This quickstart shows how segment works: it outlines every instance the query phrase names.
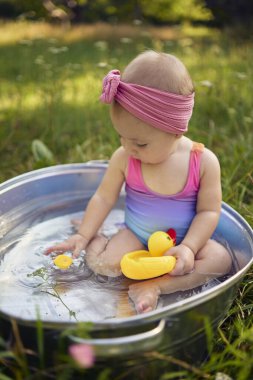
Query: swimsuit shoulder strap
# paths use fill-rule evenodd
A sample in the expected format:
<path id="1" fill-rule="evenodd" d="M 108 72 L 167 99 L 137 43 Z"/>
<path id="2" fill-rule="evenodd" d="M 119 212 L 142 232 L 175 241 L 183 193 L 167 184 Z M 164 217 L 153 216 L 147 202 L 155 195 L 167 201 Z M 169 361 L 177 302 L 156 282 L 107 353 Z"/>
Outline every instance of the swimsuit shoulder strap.
<path id="1" fill-rule="evenodd" d="M 202 154 L 204 150 L 204 144 L 196 142 L 193 142 L 193 147 L 192 145 L 191 153 L 189 169 L 189 177 L 188 186 L 189 184 L 191 188 L 199 189 L 200 179 L 200 170 Z"/>
<path id="2" fill-rule="evenodd" d="M 197 142 L 193 142 L 192 148 L 191 151 L 196 152 L 202 153 L 203 152 L 205 147 L 204 144 Z"/>
<path id="3" fill-rule="evenodd" d="M 138 189 L 139 191 L 143 191 L 142 177 L 141 168 L 141 164 L 140 160 L 134 158 L 130 156 L 129 156 L 127 168 L 126 177 L 126 184 L 132 188 Z"/>

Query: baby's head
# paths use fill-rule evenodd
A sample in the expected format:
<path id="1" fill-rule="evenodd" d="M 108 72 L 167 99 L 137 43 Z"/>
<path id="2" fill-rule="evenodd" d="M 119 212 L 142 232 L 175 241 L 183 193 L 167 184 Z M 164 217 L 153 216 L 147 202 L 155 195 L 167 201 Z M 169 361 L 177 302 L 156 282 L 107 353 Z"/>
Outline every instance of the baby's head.
<path id="1" fill-rule="evenodd" d="M 191 95 L 194 91 L 193 83 L 190 76 L 185 66 L 179 59 L 172 55 L 164 53 L 160 53 L 153 51 L 146 51 L 131 61 L 125 69 L 121 77 L 122 81 L 128 83 L 132 83 L 156 89 L 163 91 L 181 95 Z"/>
<path id="2" fill-rule="evenodd" d="M 135 141 L 136 152 L 138 147 L 142 149 L 150 145 L 150 141 L 146 141 L 148 136 L 157 141 L 158 149 L 164 139 L 171 145 L 175 140 L 186 132 L 192 112 L 194 101 L 194 91 L 192 82 L 187 70 L 181 61 L 172 55 L 152 51 L 148 51 L 139 55 L 132 61 L 128 65 L 121 76 L 119 70 L 112 70 L 105 78 L 103 84 L 103 92 L 100 98 L 102 102 L 112 104 L 111 109 L 111 117 L 114 127 L 117 131 L 124 141 L 123 146 L 127 142 Z"/>

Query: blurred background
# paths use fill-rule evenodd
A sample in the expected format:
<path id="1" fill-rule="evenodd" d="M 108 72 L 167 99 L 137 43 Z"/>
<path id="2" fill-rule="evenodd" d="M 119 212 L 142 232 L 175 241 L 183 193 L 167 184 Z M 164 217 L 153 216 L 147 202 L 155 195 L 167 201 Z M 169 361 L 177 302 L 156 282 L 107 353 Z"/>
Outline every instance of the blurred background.
<path id="1" fill-rule="evenodd" d="M 196 103 L 188 134 L 190 138 L 201 141 L 216 153 L 221 163 L 222 171 L 223 198 L 251 221 L 252 217 L 252 180 L 253 144 L 252 75 L 253 47 L 252 38 L 253 2 L 248 0 L 120 0 L 0 0 L 0 181 L 2 182 L 19 174 L 49 165 L 88 161 L 92 159 L 108 159 L 113 151 L 119 144 L 118 138 L 112 129 L 109 117 L 108 107 L 99 102 L 102 78 L 109 70 L 116 68 L 123 70 L 126 64 L 139 53 L 148 49 L 176 54 L 185 63 L 194 81 L 196 92 Z"/>
<path id="2" fill-rule="evenodd" d="M 119 140 L 111 125 L 108 106 L 99 102 L 103 78 L 109 70 L 116 68 L 121 70 L 138 54 L 148 49 L 174 54 L 184 62 L 193 78 L 196 94 L 194 111 L 187 135 L 192 139 L 203 143 L 217 154 L 221 164 L 222 176 L 223 200 L 231 205 L 252 225 L 253 219 L 253 107 L 253 64 L 253 2 L 249 0 L 37 0 L 0 0 L 0 183 L 23 173 L 47 166 L 101 159 L 108 160 L 114 150 L 119 144 Z M 160 380 L 179 379 L 249 380 L 253 378 L 252 311 L 252 292 L 253 286 L 251 269 L 239 288 L 237 297 L 226 317 L 215 334 L 207 323 L 206 328 L 209 357 L 198 369 L 194 363 L 180 363 L 181 370 L 177 372 L 161 372 L 161 367 L 174 358 L 162 357 L 159 363 Z M 62 373 L 61 377 L 53 376 L 61 367 L 55 354 L 57 366 L 43 372 L 43 346 L 38 339 L 38 353 L 25 351 L 14 325 L 14 346 L 0 338 L 0 379 L 16 379 L 73 378 L 71 370 Z M 37 368 L 30 368 L 34 375 L 29 378 L 26 355 L 41 358 L 40 371 L 37 378 Z M 112 379 L 108 367 L 98 379 Z M 117 379 L 124 379 L 124 374 L 118 374 Z M 38 337 L 41 332 L 38 320 Z M 14 377 L 6 377 L 10 372 Z"/>
<path id="3" fill-rule="evenodd" d="M 121 1 L 113 0 L 32 0 L 0 0 L 0 13 L 2 18 L 9 19 L 17 18 L 22 19 L 53 21 L 79 23 L 93 23 L 98 21 L 102 21 L 111 23 L 126 22 L 146 22 L 158 25 L 180 23 L 186 21 L 211 25 L 221 26 L 243 22 L 244 25 L 252 21 L 253 3 L 248 0 L 174 0 L 157 0 L 152 2 L 148 0 L 123 0 Z"/>

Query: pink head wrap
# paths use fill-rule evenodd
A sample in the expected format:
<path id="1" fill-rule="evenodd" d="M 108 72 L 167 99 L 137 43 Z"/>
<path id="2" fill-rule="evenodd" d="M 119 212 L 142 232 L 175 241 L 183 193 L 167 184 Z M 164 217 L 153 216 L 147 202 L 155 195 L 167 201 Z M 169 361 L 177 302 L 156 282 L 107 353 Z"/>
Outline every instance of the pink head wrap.
<path id="1" fill-rule="evenodd" d="M 103 88 L 100 100 L 104 103 L 110 104 L 114 99 L 124 108 L 133 115 L 150 125 L 166 132 L 174 134 L 182 134 L 188 130 L 188 123 L 191 117 L 194 104 L 194 93 L 187 95 L 181 95 L 158 90 L 153 88 L 143 86 L 135 84 L 122 82 L 120 76 L 120 71 L 116 70 L 111 70 L 105 77 L 103 81 Z"/>

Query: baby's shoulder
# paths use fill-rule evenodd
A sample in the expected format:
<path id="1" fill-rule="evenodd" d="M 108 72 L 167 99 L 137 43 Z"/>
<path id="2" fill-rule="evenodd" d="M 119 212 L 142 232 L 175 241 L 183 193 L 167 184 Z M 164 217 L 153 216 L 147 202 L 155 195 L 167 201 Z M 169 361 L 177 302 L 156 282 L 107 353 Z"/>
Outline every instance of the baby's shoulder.
<path id="1" fill-rule="evenodd" d="M 202 174 L 206 172 L 212 171 L 215 170 L 220 170 L 220 166 L 219 161 L 216 155 L 209 149 L 205 147 L 203 150 L 201 162 L 201 170 Z"/>
<path id="2" fill-rule="evenodd" d="M 110 162 L 111 165 L 115 165 L 119 167 L 124 173 L 125 171 L 128 163 L 128 159 L 129 157 L 124 148 L 122 146 L 115 150 L 111 157 Z"/>
<path id="3" fill-rule="evenodd" d="M 217 157 L 214 152 L 213 152 L 209 149 L 205 147 L 204 147 L 203 151 L 203 155 L 202 158 L 203 162 L 217 163 L 219 162 Z"/>

